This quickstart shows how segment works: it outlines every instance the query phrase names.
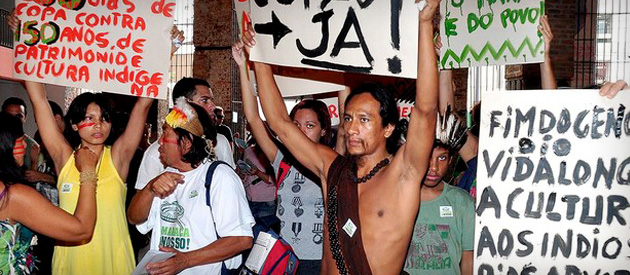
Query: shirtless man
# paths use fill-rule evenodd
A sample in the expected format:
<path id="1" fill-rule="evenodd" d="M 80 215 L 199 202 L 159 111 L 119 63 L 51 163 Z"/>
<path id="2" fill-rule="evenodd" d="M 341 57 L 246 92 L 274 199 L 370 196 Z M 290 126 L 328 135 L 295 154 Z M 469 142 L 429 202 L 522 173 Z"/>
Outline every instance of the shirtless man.
<path id="1" fill-rule="evenodd" d="M 429 0 L 424 10 L 420 12 L 418 49 L 418 79 L 415 104 L 408 127 L 407 142 L 396 151 L 388 151 L 387 144 L 396 143 L 399 138 L 394 132 L 398 117 L 395 101 L 390 92 L 377 86 L 362 86 L 351 92 L 346 101 L 343 130 L 346 140 L 345 146 L 350 157 L 343 157 L 328 147 L 311 142 L 293 123 L 289 117 L 269 64 L 255 63 L 255 69 L 260 98 L 264 113 L 271 128 L 300 163 L 320 177 L 325 201 L 326 215 L 324 229 L 324 244 L 322 274 L 400 274 L 420 204 L 420 183 L 426 173 L 434 142 L 438 97 L 438 77 L 436 56 L 433 47 L 433 29 L 432 22 L 439 0 Z M 255 45 L 254 33 L 251 29 L 242 36 L 247 49 Z"/>

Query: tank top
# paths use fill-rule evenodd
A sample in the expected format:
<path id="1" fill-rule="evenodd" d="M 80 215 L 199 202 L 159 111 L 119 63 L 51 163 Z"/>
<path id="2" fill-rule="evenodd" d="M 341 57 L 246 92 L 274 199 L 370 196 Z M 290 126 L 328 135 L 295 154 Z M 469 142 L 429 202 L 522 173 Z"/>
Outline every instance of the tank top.
<path id="1" fill-rule="evenodd" d="M 111 146 L 105 146 L 97 166 L 98 184 L 96 193 L 97 205 L 97 219 L 92 239 L 86 243 L 58 243 L 55 247 L 53 258 L 53 274 L 131 274 L 135 266 L 135 260 L 128 230 L 125 207 L 126 185 L 118 174 L 111 157 Z M 57 187 L 59 191 L 59 207 L 72 214 L 76 208 L 79 192 L 79 172 L 75 166 L 75 159 L 73 154 L 61 170 L 58 178 Z"/>

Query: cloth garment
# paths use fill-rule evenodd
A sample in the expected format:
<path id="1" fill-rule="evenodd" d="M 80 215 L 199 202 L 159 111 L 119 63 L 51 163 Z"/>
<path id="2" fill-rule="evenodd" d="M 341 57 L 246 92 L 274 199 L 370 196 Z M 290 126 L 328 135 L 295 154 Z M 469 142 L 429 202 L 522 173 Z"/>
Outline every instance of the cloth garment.
<path id="1" fill-rule="evenodd" d="M 37 237 L 27 228 L 18 223 L 14 224 L 10 223 L 9 219 L 0 222 L 0 274 L 30 274 L 34 267 L 35 259 L 32 253 L 32 245 L 37 242 Z M 4 189 L 0 194 L 0 201 L 7 196 L 10 187 L 6 184 Z"/>
<path id="2" fill-rule="evenodd" d="M 92 239 L 86 243 L 70 243 L 58 242 L 53 257 L 53 274 L 130 274 L 135 267 L 135 259 L 128 231 L 125 206 L 126 186 L 123 180 L 119 176 L 112 159 L 110 146 L 104 146 L 97 168 L 98 183 L 96 196 L 97 206 L 97 219 Z M 61 170 L 58 178 L 59 200 L 59 206 L 66 211 L 73 214 L 76 208 L 80 189 L 79 172 L 75 166 L 75 159 L 73 154 Z"/>
<path id="3" fill-rule="evenodd" d="M 247 175 L 243 181 L 244 186 L 246 191 L 248 200 L 252 202 L 274 202 L 276 194 L 276 186 L 273 184 L 269 184 L 263 181 L 256 175 Z M 243 159 L 246 160 L 255 165 L 258 170 L 265 172 L 265 167 L 260 161 L 253 148 L 251 146 L 245 149 Z"/>
<path id="4" fill-rule="evenodd" d="M 159 158 L 159 143 L 156 141 L 147 148 L 143 156 L 138 172 L 137 180 L 135 186 L 136 189 L 140 190 L 144 188 L 148 183 L 151 180 L 162 173 L 165 169 Z M 226 162 L 234 169 L 235 165 L 230 146 L 226 138 L 223 135 L 217 134 L 217 143 L 214 150 L 218 160 Z"/>
<path id="5" fill-rule="evenodd" d="M 137 225 L 138 231 L 145 234 L 152 230 L 150 249 L 158 250 L 160 246 L 172 247 L 183 252 L 198 250 L 217 240 L 217 232 L 220 237 L 241 236 L 253 236 L 252 229 L 254 221 L 247 202 L 244 189 L 240 180 L 234 171 L 225 165 L 219 165 L 214 172 L 210 189 L 210 201 L 212 205 L 212 211 L 206 203 L 206 189 L 205 184 L 206 174 L 211 162 L 207 162 L 192 170 L 184 173 L 170 167 L 165 170 L 184 175 L 185 182 L 177 187 L 173 193 L 164 199 L 154 198 L 147 220 L 141 224 Z M 187 268 L 179 274 L 221 274 L 221 262 Z M 232 269 L 239 267 L 242 261 L 241 256 L 238 255 L 225 261 L 227 268 Z"/>
<path id="6" fill-rule="evenodd" d="M 296 274 L 299 275 L 319 275 L 321 270 L 322 262 L 321 260 L 300 260 L 297 272 Z"/>
<path id="7" fill-rule="evenodd" d="M 264 217 L 275 216 L 276 212 L 276 206 L 274 201 L 266 202 L 251 202 L 250 200 L 249 205 L 253 216 L 257 219 L 263 218 Z"/>
<path id="8" fill-rule="evenodd" d="M 230 143 L 233 142 L 233 135 L 232 130 L 226 125 L 222 124 L 216 126 L 217 133 L 224 136 Z"/>
<path id="9" fill-rule="evenodd" d="M 323 231 L 324 227 L 323 221 L 324 215 L 324 202 L 321 188 L 319 184 L 319 179 L 307 170 L 299 165 L 298 161 L 293 161 L 289 164 L 281 150 L 278 150 L 272 165 L 276 175 L 277 193 L 277 216 L 280 220 L 280 235 L 289 243 L 300 260 L 322 260 L 322 246 L 324 239 Z"/>
<path id="10" fill-rule="evenodd" d="M 474 240 L 474 229 L 475 211 L 474 204 L 468 193 L 463 189 L 444 183 L 444 189 L 441 195 L 432 201 L 425 201 L 421 203 L 419 214 L 416 221 L 407 257 L 403 269 L 410 274 L 461 274 L 460 263 L 463 251 L 473 250 Z"/>
<path id="11" fill-rule="evenodd" d="M 31 168 L 32 163 L 31 154 L 33 146 L 38 146 L 39 144 L 32 138 L 26 134 L 24 134 L 26 145 L 24 159 L 24 163 L 23 168 L 24 166 L 26 170 L 30 170 Z"/>
<path id="12" fill-rule="evenodd" d="M 36 259 L 32 253 L 32 244 L 37 240 L 32 231 L 18 223 L 12 225 L 8 219 L 0 222 L 0 274 L 31 274 L 34 268 Z"/>
<path id="13" fill-rule="evenodd" d="M 45 234 L 36 233 L 37 239 L 37 243 L 33 248 L 33 253 L 37 259 L 37 270 L 36 274 L 43 275 L 51 274 L 52 260 L 56 240 L 44 235 Z M 35 189 L 53 204 L 57 207 L 59 204 L 59 193 L 56 184 L 51 184 L 47 182 L 36 182 L 34 185 Z M 44 147 L 40 147 L 40 152 L 38 158 L 38 164 L 37 171 L 43 173 L 53 176 L 56 180 L 57 176 L 54 167 L 54 161 L 41 149 Z"/>
<path id="14" fill-rule="evenodd" d="M 359 217 L 359 209 L 358 184 L 351 181 L 348 171 L 352 168 L 350 160 L 340 155 L 338 155 L 329 168 L 328 179 L 328 222 L 331 227 L 329 231 L 331 249 L 334 259 L 336 252 L 336 246 L 340 248 L 344 263 L 347 270 L 348 274 L 355 274 L 368 275 L 372 274 L 362 241 L 361 234 L 362 230 Z M 355 229 L 351 236 L 348 231 L 341 229 L 349 223 L 353 224 Z M 339 260 L 335 259 L 339 267 Z"/>
<path id="15" fill-rule="evenodd" d="M 464 190 L 469 192 L 474 201 L 476 197 L 476 184 L 478 159 L 476 155 L 465 164 L 467 164 L 467 168 L 459 181 L 458 186 Z"/>
<path id="16" fill-rule="evenodd" d="M 52 203 L 56 206 L 58 206 L 58 202 L 59 200 L 58 195 L 58 191 L 56 187 L 48 183 L 44 182 L 37 182 L 34 186 L 37 191 L 45 197 Z M 53 161 L 42 153 L 40 151 L 39 157 L 37 171 L 43 173 L 48 174 L 56 178 L 56 175 L 54 167 Z"/>

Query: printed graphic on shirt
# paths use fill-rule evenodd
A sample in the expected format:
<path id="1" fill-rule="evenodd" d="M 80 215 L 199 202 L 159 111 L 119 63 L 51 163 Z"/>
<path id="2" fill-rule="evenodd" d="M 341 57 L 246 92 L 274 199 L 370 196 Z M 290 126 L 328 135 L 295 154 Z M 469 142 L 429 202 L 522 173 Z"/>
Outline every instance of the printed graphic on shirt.
<path id="1" fill-rule="evenodd" d="M 298 217 L 302 216 L 304 213 L 304 209 L 303 209 L 300 207 L 304 205 L 303 204 L 300 197 L 298 196 L 297 196 L 293 198 L 292 205 L 295 207 L 294 212 L 295 216 Z"/>
<path id="2" fill-rule="evenodd" d="M 292 235 L 293 244 L 298 243 L 300 240 L 299 235 L 302 230 L 302 223 L 300 222 L 293 222 L 292 225 L 292 231 L 294 235 L 293 237 Z"/>
<path id="3" fill-rule="evenodd" d="M 300 192 L 300 191 L 302 187 L 300 187 L 304 184 L 305 180 L 305 176 L 300 173 L 294 173 L 294 177 L 293 181 L 294 185 L 293 184 L 292 189 L 293 193 L 297 193 Z"/>
<path id="4" fill-rule="evenodd" d="M 440 217 L 443 218 L 449 217 L 453 217 L 453 210 L 452 206 L 440 206 L 439 210 L 440 212 Z"/>
<path id="5" fill-rule="evenodd" d="M 278 211 L 278 215 L 281 216 L 284 214 L 285 210 L 283 205 L 282 204 L 282 197 L 279 193 L 277 196 L 277 203 Z"/>
<path id="6" fill-rule="evenodd" d="M 438 270 L 443 269 L 450 269 L 454 263 L 449 255 L 447 241 L 449 237 L 450 231 L 449 225 L 424 224 L 415 226 L 405 265 L 405 268 L 410 269 Z"/>
<path id="7" fill-rule="evenodd" d="M 291 165 L 286 162 L 282 161 L 281 161 L 279 165 L 276 182 L 280 183 L 282 184 L 284 180 L 290 173 Z"/>
<path id="8" fill-rule="evenodd" d="M 324 203 L 323 198 L 318 198 L 315 203 L 315 209 L 314 213 L 317 218 L 322 218 L 324 211 Z"/>
<path id="9" fill-rule="evenodd" d="M 63 183 L 62 185 L 61 192 L 64 193 L 70 193 L 72 189 L 73 185 L 74 184 L 68 183 Z"/>
<path id="10" fill-rule="evenodd" d="M 318 244 L 322 244 L 323 242 L 323 223 L 315 223 L 314 225 L 313 223 L 313 228 L 312 233 L 314 233 L 313 239 L 313 243 Z"/>
<path id="11" fill-rule="evenodd" d="M 171 203 L 167 202 L 163 202 L 161 206 L 160 218 L 167 224 L 174 224 L 174 226 L 168 226 L 162 225 L 160 228 L 160 246 L 171 247 L 180 250 L 188 250 L 190 245 L 190 230 L 188 227 L 184 227 L 181 219 L 184 215 L 184 208 L 175 201 Z"/>
<path id="12" fill-rule="evenodd" d="M 280 236 L 287 240 L 297 254 L 300 259 L 315 260 L 321 259 L 322 251 L 321 246 L 324 240 L 323 231 L 323 219 L 325 214 L 321 188 L 308 177 L 304 174 L 300 173 L 297 167 L 293 167 L 282 161 L 283 155 L 278 153 L 273 165 L 278 176 L 277 203 L 277 209 L 276 214 L 280 221 Z"/>

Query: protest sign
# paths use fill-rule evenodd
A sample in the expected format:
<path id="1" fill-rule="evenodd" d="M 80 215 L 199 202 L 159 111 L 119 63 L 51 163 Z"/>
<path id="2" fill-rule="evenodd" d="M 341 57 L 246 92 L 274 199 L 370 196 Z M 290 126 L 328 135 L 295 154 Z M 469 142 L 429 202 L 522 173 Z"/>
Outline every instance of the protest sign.
<path id="1" fill-rule="evenodd" d="M 255 0 L 251 5 L 251 14 L 257 43 L 252 51 L 251 60 L 286 66 L 333 70 L 412 78 L 416 78 L 418 21 L 418 10 L 413 1 L 392 0 L 388 1 L 359 0 L 355 1 L 325 1 L 317 2 L 285 0 Z"/>
<path id="2" fill-rule="evenodd" d="M 444 69 L 449 69 L 479 66 L 530 63 L 541 63 L 544 58 L 544 41 L 537 31 L 540 19 L 545 13 L 545 0 L 535 1 L 507 0 L 443 0 L 441 4 L 441 13 L 440 32 L 443 46 L 441 50 L 440 67 Z"/>
<path id="3" fill-rule="evenodd" d="M 175 0 L 160 0 L 142 1 L 120 0 L 115 1 L 81 0 L 68 1 L 56 0 L 16 0 L 16 13 L 20 21 L 15 33 L 13 74 L 15 78 L 53 84 L 138 96 L 165 99 L 167 85 L 166 81 L 170 62 L 170 35 L 175 7 Z"/>
<path id="4" fill-rule="evenodd" d="M 337 73 L 307 69 L 290 68 L 284 67 L 274 74 L 275 80 L 283 97 L 287 97 L 316 94 L 344 90 L 342 75 Z M 251 23 L 250 12 L 250 0 L 234 0 L 234 6 L 238 21 L 239 33 L 242 34 L 246 28 L 247 24 Z M 255 74 L 250 70 L 250 86 L 255 88 Z"/>
<path id="5" fill-rule="evenodd" d="M 343 119 L 343 114 L 339 113 L 338 97 L 332 97 L 328 98 L 318 99 L 322 101 L 328 106 L 329 113 L 331 117 L 331 125 L 338 125 L 341 119 Z M 409 116 L 413 110 L 414 105 L 413 103 L 405 102 L 398 100 L 397 103 L 397 107 L 399 114 L 399 118 L 409 120 Z M 287 107 L 289 110 L 291 108 Z"/>
<path id="6" fill-rule="evenodd" d="M 487 92 L 483 96 L 477 179 L 477 199 L 475 237 L 475 273 L 481 274 L 627 274 L 630 267 L 630 231 L 628 225 L 630 214 L 630 112 L 627 107 L 630 97 L 630 92 L 622 92 L 613 100 L 602 97 L 594 90 L 559 90 L 555 91 L 515 91 Z"/>

